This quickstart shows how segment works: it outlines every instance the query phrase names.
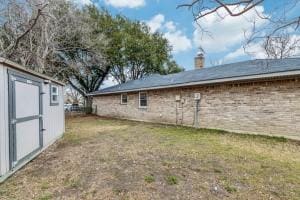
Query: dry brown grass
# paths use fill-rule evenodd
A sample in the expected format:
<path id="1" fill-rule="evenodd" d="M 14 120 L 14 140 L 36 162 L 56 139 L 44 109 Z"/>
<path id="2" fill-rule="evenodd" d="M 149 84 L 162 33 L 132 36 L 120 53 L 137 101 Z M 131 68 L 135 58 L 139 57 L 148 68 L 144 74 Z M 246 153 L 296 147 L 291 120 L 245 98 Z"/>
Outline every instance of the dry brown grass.
<path id="1" fill-rule="evenodd" d="M 7 199 L 123 199 L 277 199 L 298 199 L 300 195 L 300 143 L 280 139 L 257 136 L 232 134 L 213 130 L 205 130 L 128 121 L 123 120 L 105 119 L 92 116 L 67 118 L 67 131 L 64 137 L 0 186 L 0 199 Z"/>

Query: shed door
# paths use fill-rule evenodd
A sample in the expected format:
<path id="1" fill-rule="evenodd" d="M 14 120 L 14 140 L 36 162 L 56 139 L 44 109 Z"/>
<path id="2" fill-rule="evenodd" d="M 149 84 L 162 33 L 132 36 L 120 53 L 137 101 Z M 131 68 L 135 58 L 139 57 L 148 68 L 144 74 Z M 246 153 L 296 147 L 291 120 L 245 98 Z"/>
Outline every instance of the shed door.
<path id="1" fill-rule="evenodd" d="M 13 168 L 32 155 L 42 148 L 42 112 L 41 81 L 36 80 L 32 77 L 28 77 L 25 75 L 14 72 L 9 72 L 9 84 L 10 122 L 10 159 L 11 163 L 10 167 Z"/>

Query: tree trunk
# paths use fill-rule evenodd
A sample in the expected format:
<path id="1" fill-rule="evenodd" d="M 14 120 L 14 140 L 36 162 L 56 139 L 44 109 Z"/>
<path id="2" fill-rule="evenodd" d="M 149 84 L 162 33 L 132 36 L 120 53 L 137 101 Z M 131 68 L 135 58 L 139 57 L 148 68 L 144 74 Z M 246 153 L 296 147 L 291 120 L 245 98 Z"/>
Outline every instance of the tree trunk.
<path id="1" fill-rule="evenodd" d="M 87 96 L 86 95 L 85 100 L 86 114 L 91 114 L 92 112 L 92 105 L 93 101 L 91 96 Z"/>

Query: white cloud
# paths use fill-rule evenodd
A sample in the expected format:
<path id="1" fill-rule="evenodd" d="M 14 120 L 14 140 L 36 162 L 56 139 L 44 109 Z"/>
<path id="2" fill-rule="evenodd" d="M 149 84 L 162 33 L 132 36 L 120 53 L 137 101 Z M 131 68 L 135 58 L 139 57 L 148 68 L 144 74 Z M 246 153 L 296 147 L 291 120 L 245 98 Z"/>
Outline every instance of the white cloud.
<path id="1" fill-rule="evenodd" d="M 193 36 L 193 40 L 196 46 L 201 46 L 207 52 L 222 52 L 227 51 L 234 46 L 240 45 L 245 38 L 244 36 L 245 30 L 250 30 L 253 25 L 251 22 L 256 21 L 256 28 L 260 27 L 265 24 L 266 21 L 258 17 L 256 11 L 264 16 L 264 9 L 262 6 L 258 6 L 255 11 L 254 9 L 248 12 L 241 16 L 236 17 L 232 17 L 228 15 L 225 9 L 221 9 L 216 13 L 207 16 L 199 20 L 198 21 L 202 28 L 210 34 L 202 32 L 198 24 L 194 23 L 195 29 Z"/>
<path id="2" fill-rule="evenodd" d="M 165 27 L 170 31 L 176 31 L 176 26 L 174 22 L 173 21 L 169 21 L 165 23 Z"/>
<path id="3" fill-rule="evenodd" d="M 104 2 L 108 5 L 110 5 L 114 7 L 121 8 L 126 8 L 124 7 L 131 8 L 136 8 L 144 6 L 146 4 L 145 0 L 104 0 Z"/>
<path id="4" fill-rule="evenodd" d="M 157 31 L 162 28 L 163 24 L 165 20 L 165 19 L 164 15 L 160 14 L 155 15 L 151 20 L 150 20 L 146 22 L 149 27 L 150 27 L 150 31 L 153 33 Z"/>
<path id="5" fill-rule="evenodd" d="M 224 57 L 223 62 L 230 62 L 234 61 L 234 60 L 245 56 L 249 56 L 254 59 L 262 59 L 267 58 L 267 55 L 263 47 L 263 42 L 261 39 L 261 41 L 254 43 L 253 43 L 249 45 L 245 48 L 241 47 L 232 52 L 229 53 Z M 291 44 L 292 44 L 297 41 L 300 41 L 300 35 L 298 35 L 294 34 L 290 36 L 291 38 Z M 300 48 L 296 48 L 295 50 L 290 52 L 290 55 L 291 57 L 300 56 Z"/>
<path id="6" fill-rule="evenodd" d="M 176 53 L 184 51 L 186 51 L 192 48 L 192 43 L 190 39 L 179 30 L 176 31 L 168 32 L 167 31 L 164 35 L 168 40 L 173 48 L 173 52 Z"/>
<path id="7" fill-rule="evenodd" d="M 256 42 L 258 43 L 254 43 L 248 46 L 246 47 L 248 48 L 241 47 L 232 52 L 228 53 L 224 58 L 224 62 L 233 61 L 238 58 L 246 56 L 249 56 L 255 59 L 262 59 L 267 57 L 267 56 L 262 46 L 262 42 Z"/>
<path id="8" fill-rule="evenodd" d="M 165 21 L 165 17 L 161 14 L 156 14 L 153 18 L 146 22 L 149 27 L 150 27 L 150 31 L 153 33 L 157 31 L 160 31 L 164 33 L 164 37 L 168 40 L 173 49 L 173 53 L 177 53 L 179 52 L 186 51 L 192 48 L 192 41 L 185 35 L 183 31 L 178 29 L 176 25 L 173 21 Z"/>

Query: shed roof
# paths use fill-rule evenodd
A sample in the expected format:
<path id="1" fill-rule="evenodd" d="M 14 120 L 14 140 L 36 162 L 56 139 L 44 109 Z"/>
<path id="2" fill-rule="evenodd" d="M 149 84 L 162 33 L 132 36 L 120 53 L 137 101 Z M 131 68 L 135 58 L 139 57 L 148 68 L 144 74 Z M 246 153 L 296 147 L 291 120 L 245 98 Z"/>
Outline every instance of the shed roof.
<path id="1" fill-rule="evenodd" d="M 16 63 L 4 58 L 0 57 L 0 64 L 3 64 L 12 68 L 19 70 L 23 72 L 25 72 L 38 77 L 44 79 L 49 80 L 56 83 L 60 85 L 65 85 L 64 83 L 55 79 L 42 74 L 29 69 L 27 69 L 24 67 Z"/>
<path id="2" fill-rule="evenodd" d="M 89 94 L 92 95 L 100 95 L 136 91 L 140 91 L 154 89 L 159 89 L 176 87 L 197 85 L 212 84 L 227 82 L 242 81 L 253 81 L 257 79 L 272 78 L 280 78 L 288 76 L 300 76 L 300 58 L 288 58 L 284 59 L 259 59 L 227 64 L 182 72 L 174 74 L 164 75 L 157 75 L 159 74 L 152 75 L 136 80 L 129 81 L 125 83 L 99 90 Z"/>

